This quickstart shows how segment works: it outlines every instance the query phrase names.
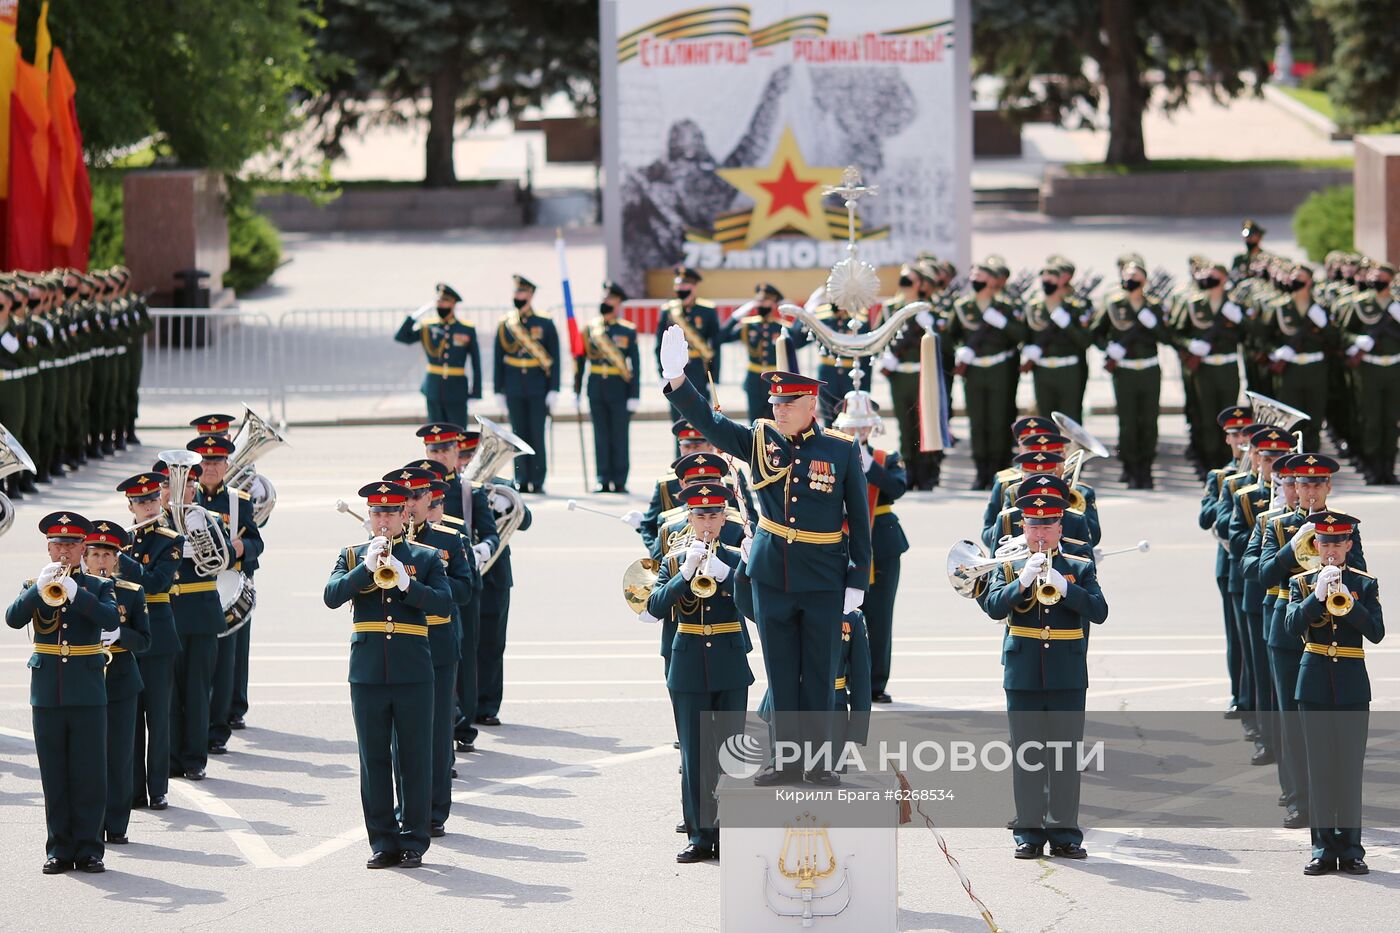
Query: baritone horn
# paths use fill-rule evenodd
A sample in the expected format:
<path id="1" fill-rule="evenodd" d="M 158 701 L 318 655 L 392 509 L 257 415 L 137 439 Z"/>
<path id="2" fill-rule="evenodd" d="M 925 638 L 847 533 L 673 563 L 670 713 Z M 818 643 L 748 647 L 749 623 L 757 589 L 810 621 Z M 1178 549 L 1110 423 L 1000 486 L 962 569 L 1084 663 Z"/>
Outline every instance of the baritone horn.
<path id="1" fill-rule="evenodd" d="M 470 495 L 471 484 L 485 484 L 491 493 L 500 495 L 510 502 L 505 511 L 496 516 L 499 544 L 479 569 L 483 575 L 489 570 L 506 547 L 510 538 L 523 522 L 525 513 L 523 500 L 518 491 L 509 485 L 492 483 L 492 478 L 500 473 L 503 466 L 519 456 L 536 454 L 533 447 L 508 429 L 477 414 L 476 419 L 480 427 L 480 439 L 472 460 L 459 472 L 464 497 Z"/>
<path id="2" fill-rule="evenodd" d="M 962 540 L 955 543 L 949 551 L 946 566 L 950 584 L 957 594 L 966 598 L 975 598 L 981 591 L 984 578 L 1007 563 L 1030 556 L 1023 541 L 1018 548 L 1007 549 L 999 547 L 996 555 L 990 555 L 980 543 L 970 540 Z"/>
<path id="3" fill-rule="evenodd" d="M 1084 464 L 1091 459 L 1106 458 L 1110 455 L 1108 448 L 1091 433 L 1071 417 L 1063 412 L 1055 411 L 1050 417 L 1063 435 L 1070 439 L 1076 448 L 1066 458 L 1063 471 L 1070 490 L 1070 507 L 1081 512 L 1085 510 L 1086 502 L 1084 495 L 1077 487 Z"/>
<path id="4" fill-rule="evenodd" d="M 215 532 L 214 524 L 223 520 L 198 504 L 184 502 L 189 487 L 191 469 L 200 463 L 200 456 L 192 451 L 181 449 L 163 450 L 158 456 L 169 468 L 170 512 L 174 529 L 185 537 L 192 550 L 197 572 L 201 577 L 213 577 L 229 567 L 232 562 L 231 547 L 224 536 Z M 192 528 L 189 522 L 189 515 L 201 512 L 204 520 L 202 527 Z"/>
<path id="5" fill-rule="evenodd" d="M 245 403 L 245 416 L 239 430 L 233 439 L 234 453 L 229 459 L 229 471 L 225 482 L 227 486 L 247 493 L 252 500 L 254 521 L 260 527 L 264 526 L 277 502 L 277 494 L 274 486 L 266 477 L 255 470 L 253 463 L 269 451 L 286 444 L 285 440 L 269 422 L 258 415 Z"/>

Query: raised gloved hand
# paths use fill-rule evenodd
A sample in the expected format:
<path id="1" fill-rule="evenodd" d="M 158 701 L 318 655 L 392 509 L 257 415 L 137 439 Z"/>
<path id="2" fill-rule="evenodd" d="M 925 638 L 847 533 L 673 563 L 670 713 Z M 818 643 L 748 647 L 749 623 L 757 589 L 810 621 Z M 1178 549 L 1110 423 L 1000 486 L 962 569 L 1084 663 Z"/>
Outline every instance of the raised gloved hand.
<path id="1" fill-rule="evenodd" d="M 874 461 L 873 457 L 873 453 L 866 445 L 859 445 L 859 450 L 863 471 L 868 473 Z"/>
<path id="2" fill-rule="evenodd" d="M 1148 329 L 1152 329 L 1156 327 L 1158 323 L 1158 318 L 1149 308 L 1143 308 L 1137 314 L 1137 318 L 1142 325 Z"/>
<path id="3" fill-rule="evenodd" d="M 647 610 L 643 609 L 638 615 L 638 620 L 643 623 L 654 624 L 660 622 L 660 619 L 650 614 Z"/>
<path id="4" fill-rule="evenodd" d="M 970 365 L 976 357 L 975 351 L 971 347 L 965 346 L 959 346 L 955 352 L 954 357 L 954 361 L 956 365 Z"/>
<path id="5" fill-rule="evenodd" d="M 67 600 L 70 602 L 75 599 L 78 589 L 77 583 L 72 576 L 62 577 L 60 582 L 65 592 Z"/>
<path id="6" fill-rule="evenodd" d="M 62 564 L 56 562 L 52 562 L 44 566 L 36 577 L 35 584 L 37 586 L 42 587 L 57 577 L 60 573 L 62 569 Z"/>
<path id="7" fill-rule="evenodd" d="M 692 579 L 701 562 L 706 556 L 708 548 L 705 542 L 695 538 L 687 549 L 685 558 L 680 569 L 682 577 L 686 580 Z"/>
<path id="8" fill-rule="evenodd" d="M 1051 321 L 1058 327 L 1062 329 L 1069 327 L 1071 322 L 1071 316 L 1063 307 L 1056 307 L 1050 314 Z"/>
<path id="9" fill-rule="evenodd" d="M 1312 304 L 1307 313 L 1309 319 L 1317 328 L 1323 328 L 1327 326 L 1328 322 L 1328 314 L 1319 304 Z"/>
<path id="10" fill-rule="evenodd" d="M 729 576 L 731 568 L 717 553 L 711 555 L 704 565 L 703 573 L 713 578 L 718 582 L 722 582 Z"/>
<path id="11" fill-rule="evenodd" d="M 846 587 L 844 597 L 843 615 L 851 612 L 861 607 L 864 601 L 866 593 L 862 589 L 851 587 Z"/>
<path id="12" fill-rule="evenodd" d="M 1116 362 L 1123 360 L 1126 355 L 1126 350 L 1119 342 L 1112 341 L 1107 344 L 1105 352 L 1110 359 Z"/>
<path id="13" fill-rule="evenodd" d="M 1004 329 L 1008 322 L 1006 315 L 994 308 L 988 308 L 982 315 L 984 321 L 999 330 Z"/>
<path id="14" fill-rule="evenodd" d="M 546 394 L 545 399 L 545 403 L 547 410 L 552 410 L 558 394 L 557 391 L 550 390 Z"/>
<path id="15" fill-rule="evenodd" d="M 1360 334 L 1354 338 L 1352 347 L 1356 352 L 1369 353 L 1374 349 L 1375 343 L 1374 338 L 1367 334 Z"/>
<path id="16" fill-rule="evenodd" d="M 1226 301 L 1222 306 L 1221 313 L 1226 319 L 1235 324 L 1239 324 L 1243 318 L 1243 311 L 1234 301 Z"/>
<path id="17" fill-rule="evenodd" d="M 1334 565 L 1323 566 L 1319 572 L 1313 588 L 1313 592 L 1316 599 L 1325 600 L 1330 585 L 1341 579 L 1342 567 Z"/>
<path id="18" fill-rule="evenodd" d="M 1279 347 L 1270 353 L 1269 357 L 1272 361 L 1290 363 L 1296 359 L 1297 354 L 1295 349 L 1287 345 Z"/>
<path id="19" fill-rule="evenodd" d="M 398 588 L 405 593 L 409 589 L 410 577 L 403 563 L 397 558 L 391 558 L 389 562 L 395 573 L 395 582 Z"/>
<path id="20" fill-rule="evenodd" d="M 630 413 L 636 413 L 640 407 L 640 398 L 629 398 L 626 402 L 626 410 Z"/>
<path id="21" fill-rule="evenodd" d="M 1297 556 L 1305 534 L 1315 530 L 1315 523 L 1311 522 L 1307 522 L 1299 528 L 1290 540 L 1289 544 L 1295 555 Z"/>
<path id="22" fill-rule="evenodd" d="M 677 325 L 670 325 L 663 334 L 659 353 L 663 378 L 669 381 L 683 376 L 685 367 L 689 359 L 688 345 L 683 330 Z"/>
<path id="23" fill-rule="evenodd" d="M 1202 339 L 1197 338 L 1189 341 L 1187 349 L 1190 354 L 1199 357 L 1204 357 L 1210 355 L 1211 347 L 1210 343 Z"/>
<path id="24" fill-rule="evenodd" d="M 640 526 L 645 515 L 639 510 L 634 509 L 626 512 L 620 516 L 620 520 L 625 524 L 635 530 L 640 530 Z"/>
<path id="25" fill-rule="evenodd" d="M 1068 581 L 1060 572 L 1052 567 L 1050 567 L 1046 574 L 1048 582 L 1058 590 L 1062 594 L 1067 592 Z"/>
<path id="26" fill-rule="evenodd" d="M 1022 587 L 1029 587 L 1043 570 L 1048 560 L 1044 553 L 1038 552 L 1030 556 L 1024 565 L 1018 579 Z"/>
<path id="27" fill-rule="evenodd" d="M 930 311 L 924 310 L 916 313 L 915 320 L 918 325 L 926 331 L 932 330 L 935 325 L 934 317 Z"/>
<path id="28" fill-rule="evenodd" d="M 105 647 L 109 647 L 119 640 L 122 634 L 119 626 L 117 629 L 107 630 L 103 629 L 100 633 L 100 643 Z"/>
<path id="29" fill-rule="evenodd" d="M 493 399 L 497 410 L 503 412 L 507 411 L 507 400 L 505 395 L 500 393 L 496 393 Z"/>
<path id="30" fill-rule="evenodd" d="M 492 546 L 487 542 L 481 542 L 472 546 L 471 551 L 476 565 L 478 569 L 482 567 L 490 557 L 492 553 Z"/>

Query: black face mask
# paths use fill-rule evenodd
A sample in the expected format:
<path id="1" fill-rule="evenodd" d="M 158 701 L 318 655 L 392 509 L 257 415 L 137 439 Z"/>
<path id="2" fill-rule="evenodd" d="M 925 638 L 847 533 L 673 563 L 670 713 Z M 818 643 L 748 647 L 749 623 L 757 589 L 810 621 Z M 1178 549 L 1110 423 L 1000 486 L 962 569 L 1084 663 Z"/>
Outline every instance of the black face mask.
<path id="1" fill-rule="evenodd" d="M 604 315 L 615 313 L 615 307 L 606 303 L 600 303 L 599 308 L 600 313 Z"/>
<path id="2" fill-rule="evenodd" d="M 776 309 L 776 305 L 760 304 L 757 309 L 760 315 L 767 315 L 771 313 Z"/>
<path id="3" fill-rule="evenodd" d="M 898 280 L 898 285 L 901 287 L 909 287 L 913 285 L 913 280 L 908 276 L 901 275 Z"/>
<path id="4" fill-rule="evenodd" d="M 1054 280 L 1041 280 L 1041 284 L 1043 292 L 1048 295 L 1057 291 L 1059 287 L 1059 283 Z"/>
<path id="5" fill-rule="evenodd" d="M 528 303 L 528 299 L 518 298 L 513 298 L 512 303 L 517 310 L 523 309 Z"/>
<path id="6" fill-rule="evenodd" d="M 65 284 L 63 287 L 63 292 L 65 296 L 71 298 L 77 291 L 77 285 L 69 285 Z"/>
<path id="7" fill-rule="evenodd" d="M 1121 283 L 1124 291 L 1131 293 L 1135 292 L 1142 286 L 1142 282 L 1138 280 L 1125 280 Z"/>
<path id="8" fill-rule="evenodd" d="M 1212 289 L 1221 284 L 1220 278 L 1216 276 L 1208 276 L 1196 280 L 1197 286 L 1204 290 Z"/>
<path id="9" fill-rule="evenodd" d="M 683 300 L 687 298 L 692 294 L 693 290 L 687 286 L 682 288 L 676 288 L 675 293 L 677 297 Z"/>
<path id="10" fill-rule="evenodd" d="M 1355 285 L 1356 280 L 1354 276 L 1347 276 L 1343 279 L 1350 285 Z"/>
<path id="11" fill-rule="evenodd" d="M 445 318 L 452 314 L 453 309 L 450 305 L 446 307 L 442 306 L 437 306 L 437 312 L 440 318 Z"/>
<path id="12" fill-rule="evenodd" d="M 1286 290 L 1291 293 L 1303 290 L 1306 286 L 1306 281 L 1295 279 L 1287 283 Z"/>
<path id="13" fill-rule="evenodd" d="M 969 286 L 974 293 L 979 293 L 985 289 L 988 283 L 983 280 L 972 280 Z"/>

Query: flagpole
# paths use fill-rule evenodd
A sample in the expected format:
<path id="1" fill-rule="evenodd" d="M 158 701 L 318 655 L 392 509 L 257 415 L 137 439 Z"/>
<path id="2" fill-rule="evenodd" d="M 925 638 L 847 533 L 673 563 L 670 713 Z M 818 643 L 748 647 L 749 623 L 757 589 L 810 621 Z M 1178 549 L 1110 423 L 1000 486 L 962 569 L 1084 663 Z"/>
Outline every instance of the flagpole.
<path id="1" fill-rule="evenodd" d="M 586 355 L 583 340 L 574 312 L 562 228 L 556 227 L 556 249 L 558 257 L 571 355 L 574 360 L 576 368 L 582 365 L 580 358 Z M 590 492 L 590 485 L 582 411 L 581 392 L 575 391 L 576 420 L 579 435 L 581 470 L 584 492 Z M 553 443 L 553 420 L 551 415 L 550 423 L 551 447 Z M 576 377 L 575 381 L 581 390 L 582 382 Z"/>

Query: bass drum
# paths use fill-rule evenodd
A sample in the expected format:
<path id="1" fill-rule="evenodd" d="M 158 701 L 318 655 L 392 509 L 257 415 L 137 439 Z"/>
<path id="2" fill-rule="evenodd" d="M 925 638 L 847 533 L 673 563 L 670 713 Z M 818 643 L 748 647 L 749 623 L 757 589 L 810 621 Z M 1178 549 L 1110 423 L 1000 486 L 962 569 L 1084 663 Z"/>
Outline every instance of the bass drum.
<path id="1" fill-rule="evenodd" d="M 253 581 L 241 571 L 225 570 L 217 575 L 216 586 L 225 617 L 227 628 L 217 636 L 222 639 L 234 633 L 248 622 L 256 605 L 256 592 Z"/>

